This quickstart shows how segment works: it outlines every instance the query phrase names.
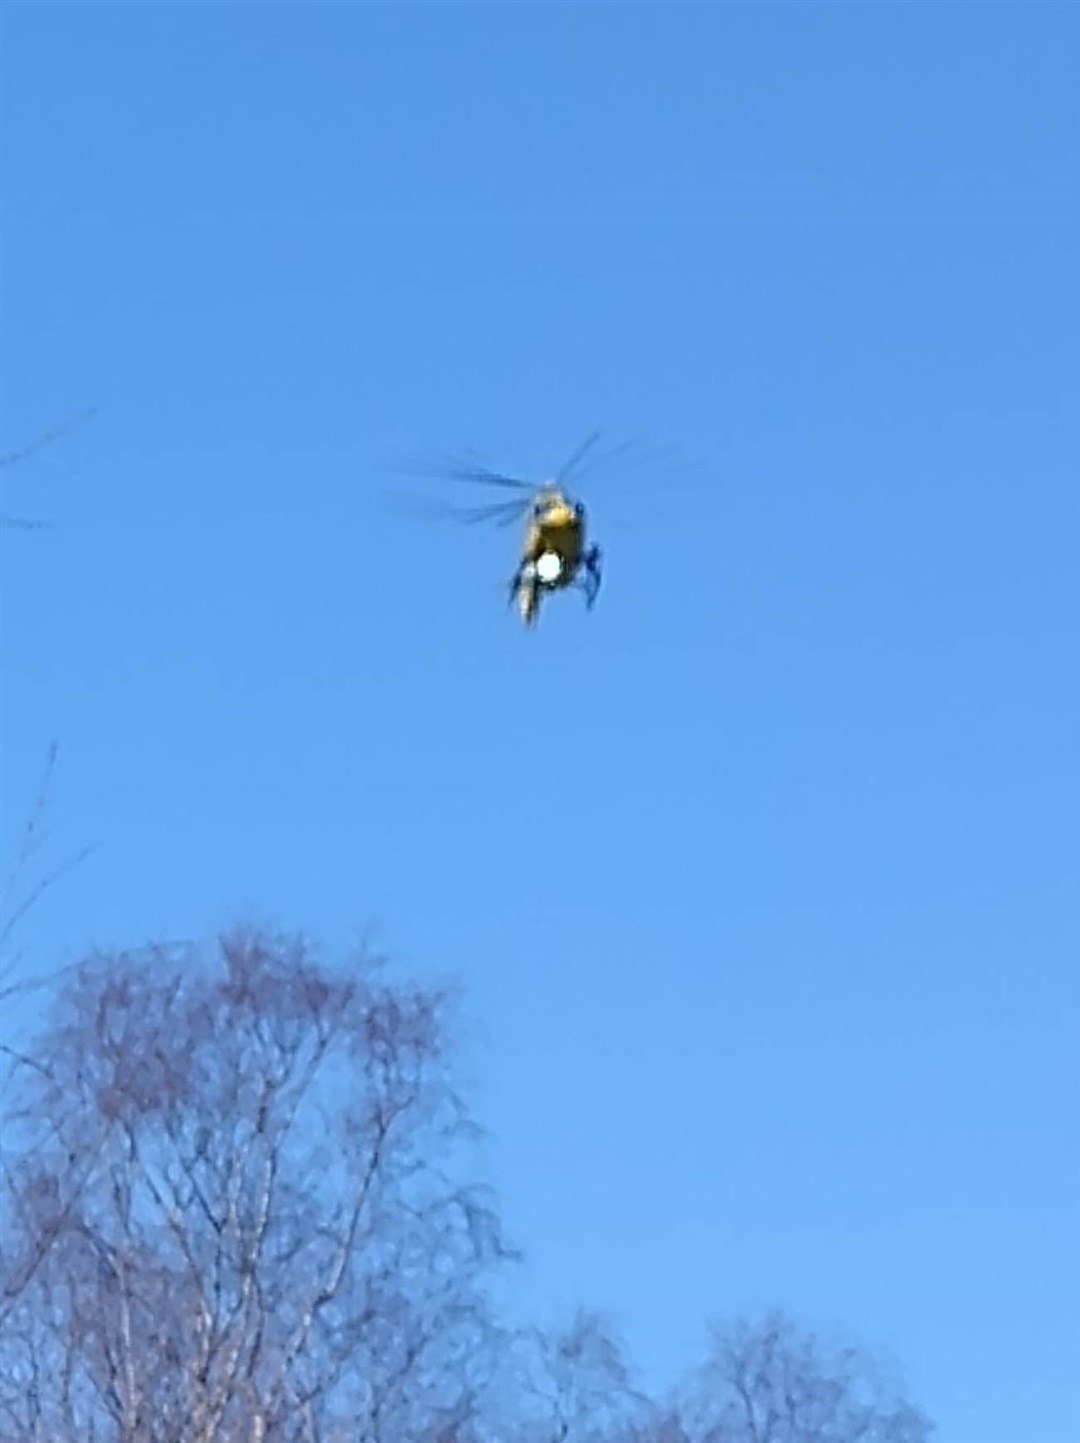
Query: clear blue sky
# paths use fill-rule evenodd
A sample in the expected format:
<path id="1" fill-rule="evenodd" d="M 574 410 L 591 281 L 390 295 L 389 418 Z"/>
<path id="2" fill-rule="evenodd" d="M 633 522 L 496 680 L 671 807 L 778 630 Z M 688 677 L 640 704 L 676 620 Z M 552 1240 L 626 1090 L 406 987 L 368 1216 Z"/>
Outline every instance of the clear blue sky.
<path id="1" fill-rule="evenodd" d="M 695 1358 L 706 1317 L 774 1301 L 893 1349 L 950 1443 L 1076 1443 L 1078 1400 L 1078 508 L 1080 13 L 1073 4 L 358 6 L 8 4 L 3 5 L 3 450 L 94 404 L 95 422 L 4 477 L 4 509 L 48 517 L 55 533 L 3 532 L 3 835 L 10 850 L 50 736 L 61 738 L 53 854 L 99 838 L 103 849 L 38 913 L 32 941 L 40 966 L 94 944 L 201 935 L 243 913 L 347 943 L 368 924 L 408 966 L 463 976 L 475 1035 L 469 1063 L 510 1227 L 530 1253 L 518 1303 L 542 1317 L 580 1300 L 610 1309 L 657 1380 Z M 681 464 L 610 471 L 588 493 L 608 572 L 595 613 L 566 597 L 526 636 L 503 605 L 514 537 L 398 516 L 384 501 L 397 460 L 450 447 L 481 447 L 497 465 L 543 473 L 594 426 L 675 446 Z"/>

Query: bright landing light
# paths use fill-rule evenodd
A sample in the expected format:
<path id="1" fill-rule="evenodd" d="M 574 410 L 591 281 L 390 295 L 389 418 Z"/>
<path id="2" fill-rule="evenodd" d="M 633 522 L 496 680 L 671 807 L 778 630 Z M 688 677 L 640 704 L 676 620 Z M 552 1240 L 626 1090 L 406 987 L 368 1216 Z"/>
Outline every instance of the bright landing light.
<path id="1" fill-rule="evenodd" d="M 562 561 L 556 553 L 549 551 L 545 551 L 539 557 L 536 564 L 537 573 L 541 581 L 546 584 L 554 582 L 562 572 Z"/>

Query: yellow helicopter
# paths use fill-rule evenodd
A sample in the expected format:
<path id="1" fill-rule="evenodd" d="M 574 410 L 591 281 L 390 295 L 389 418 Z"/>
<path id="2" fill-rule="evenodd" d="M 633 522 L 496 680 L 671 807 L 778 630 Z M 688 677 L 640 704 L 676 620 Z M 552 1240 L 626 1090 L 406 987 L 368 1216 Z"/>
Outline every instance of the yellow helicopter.
<path id="1" fill-rule="evenodd" d="M 552 478 L 538 483 L 476 465 L 446 468 L 438 473 L 446 478 L 527 493 L 510 500 L 453 512 L 465 525 L 489 522 L 502 526 L 525 520 L 518 565 L 510 583 L 509 599 L 527 628 L 535 625 L 544 595 L 576 586 L 584 592 L 588 609 L 592 609 L 601 585 L 601 550 L 596 544 L 587 543 L 587 514 L 584 504 L 569 492 L 568 484 L 627 449 L 628 443 L 599 456 L 594 453 L 601 434 L 597 431 L 587 438 Z"/>
<path id="2" fill-rule="evenodd" d="M 516 602 L 520 617 L 527 626 L 533 625 L 538 616 L 541 597 L 545 593 L 579 584 L 585 593 L 587 608 L 592 609 L 601 584 L 601 551 L 596 544 L 586 545 L 586 513 L 583 504 L 567 495 L 558 485 L 543 485 L 529 502 L 519 564 L 510 584 L 510 603 Z"/>

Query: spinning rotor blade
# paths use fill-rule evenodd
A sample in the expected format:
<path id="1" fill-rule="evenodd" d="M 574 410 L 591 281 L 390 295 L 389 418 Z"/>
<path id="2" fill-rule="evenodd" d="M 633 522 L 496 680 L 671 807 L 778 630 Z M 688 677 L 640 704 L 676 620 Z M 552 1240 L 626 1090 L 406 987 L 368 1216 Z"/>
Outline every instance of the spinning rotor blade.
<path id="1" fill-rule="evenodd" d="M 446 473 L 448 479 L 513 489 L 535 490 L 535 483 L 495 472 L 483 467 L 453 470 Z"/>
<path id="2" fill-rule="evenodd" d="M 506 526 L 521 518 L 529 507 L 529 499 L 525 498 L 474 507 L 460 507 L 428 498 L 413 498 L 406 503 L 402 497 L 394 497 L 395 505 L 403 508 L 414 515 L 430 519 L 447 520 L 462 525 L 476 525 L 489 521 L 498 526 Z"/>
<path id="3" fill-rule="evenodd" d="M 479 463 L 464 462 L 450 457 L 446 463 L 428 463 L 402 468 L 410 474 L 435 479 L 486 485 L 507 489 L 532 491 L 536 489 L 535 482 L 501 473 Z"/>
<path id="4" fill-rule="evenodd" d="M 555 479 L 556 483 L 560 485 L 568 479 L 571 473 L 600 438 L 601 432 L 596 430 L 586 438 L 578 447 L 558 472 Z"/>
<path id="5" fill-rule="evenodd" d="M 639 447 L 639 441 L 627 440 L 611 447 L 605 451 L 597 453 L 593 450 L 603 433 L 597 429 L 577 449 L 557 474 L 554 484 L 561 485 L 568 482 L 576 488 L 587 477 L 611 462 L 632 452 Z"/>
<path id="6" fill-rule="evenodd" d="M 587 465 L 578 474 L 575 480 L 580 481 L 584 476 L 592 474 L 598 469 L 615 459 L 624 456 L 635 448 L 638 443 L 632 440 L 628 440 L 613 447 L 607 451 L 592 457 Z"/>
<path id="7" fill-rule="evenodd" d="M 523 516 L 529 505 L 529 500 L 523 500 L 458 510 L 454 513 L 463 524 L 470 525 L 491 521 L 498 526 L 506 526 Z"/>

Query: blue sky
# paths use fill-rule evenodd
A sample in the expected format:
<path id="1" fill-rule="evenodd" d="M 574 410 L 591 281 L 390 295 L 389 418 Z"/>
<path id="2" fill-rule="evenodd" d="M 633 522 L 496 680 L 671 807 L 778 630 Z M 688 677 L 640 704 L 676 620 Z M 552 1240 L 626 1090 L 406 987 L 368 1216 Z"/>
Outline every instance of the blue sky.
<path id="1" fill-rule="evenodd" d="M 1073 5 L 28 5 L 3 6 L 3 451 L 94 404 L 94 423 L 4 476 L 4 510 L 49 518 L 53 533 L 2 532 L 3 838 L 10 852 L 51 736 L 63 745 L 51 842 L 57 858 L 91 839 L 102 847 L 35 916 L 32 953 L 42 968 L 92 945 L 202 935 L 243 915 L 305 927 L 344 947 L 368 926 L 408 967 L 463 976 L 473 1036 L 468 1065 L 510 1227 L 529 1253 L 516 1304 L 544 1318 L 581 1300 L 611 1310 L 654 1380 L 696 1359 L 706 1318 L 774 1302 L 892 1349 L 951 1443 L 1072 1443 L 1080 1426 L 1077 621 L 1080 20 Z M 675 459 L 598 473 L 587 497 L 608 570 L 595 613 L 565 597 L 525 636 L 503 604 L 514 537 L 401 516 L 387 501 L 397 462 L 448 448 L 480 447 L 496 465 L 543 475 L 593 427 L 671 447 Z"/>

